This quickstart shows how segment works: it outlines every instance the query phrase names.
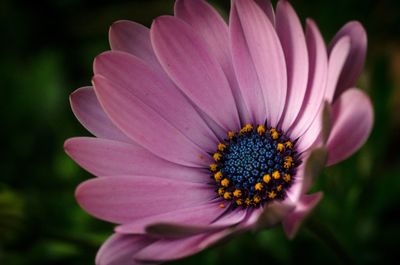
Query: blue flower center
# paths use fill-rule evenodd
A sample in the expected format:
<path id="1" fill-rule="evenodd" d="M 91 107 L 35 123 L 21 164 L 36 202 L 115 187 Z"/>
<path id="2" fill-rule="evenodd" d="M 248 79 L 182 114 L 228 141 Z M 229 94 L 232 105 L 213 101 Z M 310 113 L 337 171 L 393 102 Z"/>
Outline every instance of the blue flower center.
<path id="1" fill-rule="evenodd" d="M 225 142 L 218 144 L 217 151 L 213 155 L 215 163 L 211 164 L 210 168 L 215 185 L 217 194 L 225 200 L 233 203 L 234 206 L 249 207 L 256 207 L 275 200 L 282 200 L 286 198 L 286 192 L 291 186 L 295 177 L 296 169 L 301 162 L 296 151 L 294 142 L 284 134 L 276 129 L 271 127 L 267 129 L 264 125 L 260 125 L 256 128 L 248 124 L 241 129 L 239 133 L 231 132 L 228 133 L 228 138 Z M 220 207 L 224 207 L 223 203 Z"/>

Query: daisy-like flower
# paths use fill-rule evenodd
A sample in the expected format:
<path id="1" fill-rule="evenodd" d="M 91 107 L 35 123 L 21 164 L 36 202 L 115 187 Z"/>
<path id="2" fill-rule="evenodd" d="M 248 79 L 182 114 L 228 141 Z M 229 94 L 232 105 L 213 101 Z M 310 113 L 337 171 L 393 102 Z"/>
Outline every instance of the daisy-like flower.
<path id="1" fill-rule="evenodd" d="M 288 237 L 292 239 L 305 217 L 321 199 L 322 193 L 307 194 L 315 177 L 323 167 L 332 165 L 350 156 L 366 141 L 372 127 L 373 113 L 369 97 L 354 86 L 363 66 L 366 52 L 366 33 L 358 22 L 349 22 L 336 35 L 327 48 L 315 23 L 308 18 L 304 31 L 298 17 L 290 4 L 285 0 L 278 1 L 275 11 L 268 0 L 233 0 L 228 23 L 205 1 L 177 0 L 175 6 L 175 15 L 156 17 L 150 29 L 130 21 L 119 21 L 112 25 L 109 34 L 111 50 L 98 55 L 94 62 L 93 87 L 82 87 L 71 95 L 71 104 L 76 117 L 95 137 L 77 137 L 66 141 L 65 150 L 77 163 L 97 177 L 81 184 L 76 191 L 76 197 L 80 205 L 93 216 L 117 224 L 115 232 L 99 250 L 96 261 L 99 265 L 157 264 L 191 255 L 230 235 L 243 231 L 266 228 L 281 222 Z"/>

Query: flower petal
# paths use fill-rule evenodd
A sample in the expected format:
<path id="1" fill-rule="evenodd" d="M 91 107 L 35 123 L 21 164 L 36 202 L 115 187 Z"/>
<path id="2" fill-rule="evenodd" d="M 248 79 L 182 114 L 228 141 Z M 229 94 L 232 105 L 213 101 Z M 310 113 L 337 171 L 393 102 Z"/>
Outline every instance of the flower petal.
<path id="1" fill-rule="evenodd" d="M 177 239 L 166 239 L 160 240 L 145 248 L 140 251 L 134 256 L 135 260 L 147 262 L 158 262 L 175 260 L 189 256 L 199 252 L 220 240 L 230 234 L 229 230 L 226 229 L 221 231 L 189 237 Z"/>
<path id="2" fill-rule="evenodd" d="M 255 1 L 264 12 L 269 19 L 272 25 L 275 26 L 275 13 L 272 4 L 270 0 L 255 0 Z"/>
<path id="3" fill-rule="evenodd" d="M 163 16 L 156 19 L 153 23 L 151 29 L 151 39 L 156 54 L 161 64 L 170 77 L 181 90 L 201 109 L 226 130 L 236 130 L 240 127 L 238 113 L 231 89 L 224 73 L 218 62 L 211 54 L 208 46 L 203 39 L 194 33 L 190 26 L 176 17 Z"/>
<path id="4" fill-rule="evenodd" d="M 325 95 L 325 99 L 330 103 L 332 102 L 334 97 L 336 88 L 342 71 L 346 61 L 349 55 L 351 46 L 350 37 L 345 36 L 341 38 L 333 45 L 329 54 L 328 67 L 328 78 L 326 90 Z"/>
<path id="5" fill-rule="evenodd" d="M 316 117 L 312 122 L 310 126 L 307 130 L 299 139 L 297 145 L 297 149 L 300 153 L 305 152 L 312 146 L 316 147 L 318 146 L 325 145 L 329 136 L 331 132 L 332 124 L 332 112 L 330 102 L 329 104 L 326 100 L 323 105 L 320 106 L 319 111 Z"/>
<path id="6" fill-rule="evenodd" d="M 297 232 L 300 226 L 303 221 L 319 202 L 322 198 L 323 194 L 322 192 L 318 192 L 310 195 L 303 195 L 293 212 L 286 216 L 282 223 L 286 235 L 289 239 L 293 239 Z"/>
<path id="7" fill-rule="evenodd" d="M 70 103 L 73 111 L 75 115 L 82 125 L 89 131 L 94 135 L 101 138 L 116 140 L 124 142 L 132 143 L 133 141 L 120 131 L 112 122 L 106 114 L 99 103 L 94 91 L 92 87 L 83 87 L 74 91 L 70 96 Z"/>
<path id="8" fill-rule="evenodd" d="M 237 210 L 227 209 L 226 212 L 217 217 L 214 214 L 214 222 L 204 222 L 199 224 L 191 223 L 187 223 L 183 224 L 176 221 L 165 223 L 155 223 L 150 225 L 146 227 L 146 232 L 153 235 L 164 237 L 184 237 L 213 232 L 219 230 L 227 228 L 235 225 L 242 221 L 246 217 L 247 211 L 245 210 Z M 220 208 L 220 205 L 214 206 Z"/>
<path id="9" fill-rule="evenodd" d="M 162 177 L 184 181 L 203 183 L 209 177 L 207 172 L 200 169 L 183 166 L 173 163 L 158 157 L 139 145 L 133 144 L 128 144 L 110 140 L 95 138 L 81 137 L 73 138 L 66 141 L 64 147 L 68 155 L 73 159 L 81 166 L 93 174 L 100 177 L 109 176 L 127 175 L 138 176 L 147 176 Z"/>
<path id="10" fill-rule="evenodd" d="M 265 206 L 257 221 L 255 225 L 257 229 L 268 228 L 273 226 L 277 224 L 282 220 L 291 212 L 292 212 L 295 207 L 295 205 L 287 203 L 280 202 L 278 201 L 274 201 L 274 202 L 270 204 Z"/>
<path id="11" fill-rule="evenodd" d="M 215 135 L 186 98 L 173 84 L 165 75 L 154 70 L 138 58 L 129 54 L 118 52 L 106 52 L 96 57 L 94 65 L 95 73 L 103 76 L 112 82 L 117 84 L 126 89 L 126 91 L 131 93 L 146 105 L 152 109 L 170 123 L 194 143 L 209 152 L 214 151 L 215 145 L 218 141 Z"/>
<path id="12" fill-rule="evenodd" d="M 351 21 L 342 27 L 332 40 L 330 44 L 330 52 L 336 44 L 342 37 L 347 36 L 349 37 L 351 42 L 349 54 L 341 72 L 334 97 L 335 99 L 341 95 L 345 90 L 355 86 L 358 78 L 364 66 L 367 48 L 367 35 L 362 25 L 357 21 Z"/>
<path id="13" fill-rule="evenodd" d="M 300 164 L 296 170 L 296 173 L 290 189 L 288 189 L 286 193 L 287 197 L 283 202 L 290 204 L 296 204 L 303 193 L 305 183 L 306 185 L 305 175 L 304 177 L 305 171 L 305 163 L 303 162 L 304 163 Z M 305 161 L 304 160 L 302 157 L 303 161 Z"/>
<path id="14" fill-rule="evenodd" d="M 317 115 L 323 101 L 325 94 L 326 84 L 327 80 L 328 64 L 327 52 L 323 38 L 316 24 L 313 20 L 308 19 L 306 22 L 306 39 L 309 57 L 308 86 L 300 112 L 294 124 L 292 125 L 290 134 L 294 139 L 303 134 L 310 126 Z"/>
<path id="15" fill-rule="evenodd" d="M 301 194 L 307 193 L 312 185 L 323 170 L 325 168 L 328 155 L 327 149 L 324 147 L 323 147 L 312 150 L 306 159 L 304 171 L 304 177 L 304 182 L 302 192 Z"/>
<path id="16" fill-rule="evenodd" d="M 286 62 L 287 76 L 287 93 L 284 113 L 282 117 L 281 124 L 283 130 L 287 131 L 298 115 L 302 105 L 305 96 L 309 74 L 309 60 L 306 42 L 301 23 L 295 11 L 288 1 L 278 1 L 276 13 L 276 30 L 283 48 Z"/>
<path id="17" fill-rule="evenodd" d="M 243 210 L 232 211 L 230 208 L 220 208 L 221 200 L 217 199 L 212 202 L 207 202 L 201 205 L 189 208 L 181 209 L 161 214 L 136 219 L 129 223 L 120 225 L 115 228 L 116 232 L 126 234 L 145 234 L 146 232 L 155 233 L 163 233 L 163 236 L 174 237 L 179 237 L 191 235 L 195 233 L 203 233 L 235 225 L 242 221 L 246 217 L 247 211 Z M 166 228 L 174 228 L 174 231 L 169 230 Z M 150 230 L 153 228 L 157 230 Z"/>
<path id="18" fill-rule="evenodd" d="M 143 265 L 143 263 L 134 260 L 133 255 L 140 250 L 154 242 L 155 240 L 145 236 L 122 235 L 116 234 L 112 234 L 103 244 L 99 250 L 96 256 L 96 265 Z M 155 263 L 152 264 L 155 265 Z"/>
<path id="19" fill-rule="evenodd" d="M 76 197 L 81 207 L 94 216 L 100 219 L 116 223 L 128 223 L 135 219 L 155 215 L 203 204 L 211 200 L 215 197 L 215 193 L 209 185 L 178 181 L 169 179 L 146 176 L 115 176 L 111 178 L 97 178 L 89 180 L 81 184 L 76 191 Z"/>
<path id="20" fill-rule="evenodd" d="M 373 108 L 369 98 L 365 93 L 360 90 L 354 88 L 345 91 L 334 103 L 332 109 L 332 128 L 330 136 L 327 143 L 327 147 L 329 152 L 327 164 L 330 166 L 339 162 L 347 158 L 362 146 L 367 139 L 372 129 L 373 119 Z"/>
<path id="21" fill-rule="evenodd" d="M 146 233 L 146 226 L 153 224 L 160 223 L 171 223 L 183 225 L 204 225 L 209 224 L 215 220 L 222 215 L 223 215 L 226 210 L 219 207 L 220 203 L 219 201 L 213 202 L 206 202 L 203 204 L 192 207 L 186 208 L 155 215 L 135 219 L 128 223 L 116 227 L 116 232 L 120 233 L 129 234 L 142 234 Z"/>
<path id="22" fill-rule="evenodd" d="M 112 24 L 109 31 L 109 38 L 111 49 L 117 51 L 122 51 L 127 52 L 136 56 L 149 64 L 154 67 L 161 68 L 155 55 L 151 45 L 149 29 L 142 25 L 131 21 L 121 20 Z"/>
<path id="23" fill-rule="evenodd" d="M 243 98 L 233 69 L 229 43 L 229 33 L 228 28 L 225 22 L 215 9 L 206 2 L 202 0 L 197 1 L 185 0 L 177 0 L 175 3 L 175 15 L 186 22 L 191 25 L 193 31 L 200 35 L 208 46 L 210 54 L 219 62 L 226 76 L 232 91 L 240 116 L 242 123 L 247 123 L 251 122 L 248 110 L 244 104 Z"/>
<path id="24" fill-rule="evenodd" d="M 312 122 L 310 126 L 300 138 L 296 144 L 297 146 L 297 151 L 300 153 L 308 151 L 319 139 L 321 135 L 322 128 L 323 122 L 323 108 L 320 107 L 318 114 Z"/>
<path id="25" fill-rule="evenodd" d="M 162 114 L 143 102 L 143 99 L 135 95 L 130 89 L 112 82 L 97 74 L 93 79 L 94 87 L 99 99 L 105 110 L 114 122 L 123 131 L 136 142 L 153 153 L 169 161 L 188 166 L 203 167 L 209 165 L 211 158 L 207 153 L 184 134 L 181 132 L 187 127 L 178 128 L 173 125 L 162 116 Z M 136 82 L 138 84 L 142 84 L 147 87 L 146 83 L 150 77 L 143 77 L 142 81 L 147 81 L 142 83 L 139 76 Z M 197 137 L 201 132 L 194 132 Z M 204 137 L 203 141 L 211 140 Z M 182 117 L 185 116 L 180 113 L 178 116 Z M 199 123 L 199 129 L 201 128 Z"/>
<path id="26" fill-rule="evenodd" d="M 115 51 L 122 51 L 127 52 L 143 60 L 151 67 L 159 72 L 159 74 L 165 76 L 165 78 L 169 79 L 168 75 L 163 70 L 154 52 L 150 38 L 150 30 L 146 27 L 140 24 L 134 22 L 121 20 L 116 22 L 111 26 L 109 34 L 111 48 Z M 225 137 L 226 131 L 219 126 L 201 110 L 194 106 L 195 109 L 208 125 L 221 140 Z"/>
<path id="27" fill-rule="evenodd" d="M 284 108 L 287 82 L 285 61 L 283 51 L 276 33 L 271 23 L 267 17 L 257 4 L 252 1 L 243 0 L 233 1 L 234 5 L 231 10 L 230 21 L 230 32 L 233 63 L 246 105 L 253 117 L 254 123 L 264 124 L 266 118 L 272 126 L 276 126 L 280 118 Z"/>

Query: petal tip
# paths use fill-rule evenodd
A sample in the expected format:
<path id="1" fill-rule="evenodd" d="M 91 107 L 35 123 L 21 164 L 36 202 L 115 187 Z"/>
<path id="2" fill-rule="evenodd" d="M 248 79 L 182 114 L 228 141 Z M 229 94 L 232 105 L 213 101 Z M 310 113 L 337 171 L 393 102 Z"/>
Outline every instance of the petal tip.
<path id="1" fill-rule="evenodd" d="M 282 223 L 285 234 L 289 240 L 294 239 L 301 226 L 303 222 L 308 216 L 312 210 L 316 207 L 323 197 L 323 192 L 318 192 L 308 195 L 304 195 L 302 199 L 301 204 L 290 214 L 284 219 Z"/>
<path id="2" fill-rule="evenodd" d="M 70 156 L 71 146 L 73 139 L 74 138 L 70 138 L 66 140 L 65 140 L 63 144 L 64 151 Z"/>

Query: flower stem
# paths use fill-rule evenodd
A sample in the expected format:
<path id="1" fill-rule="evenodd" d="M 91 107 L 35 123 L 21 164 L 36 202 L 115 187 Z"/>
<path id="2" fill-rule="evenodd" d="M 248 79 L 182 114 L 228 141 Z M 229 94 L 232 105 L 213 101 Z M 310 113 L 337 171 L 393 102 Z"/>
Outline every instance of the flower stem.
<path id="1" fill-rule="evenodd" d="M 335 236 L 333 232 L 325 225 L 312 216 L 310 216 L 305 223 L 304 227 L 320 241 L 326 245 L 330 249 L 334 252 L 336 256 L 342 264 L 347 265 L 351 264 L 355 264 L 354 260 L 344 248 Z"/>

